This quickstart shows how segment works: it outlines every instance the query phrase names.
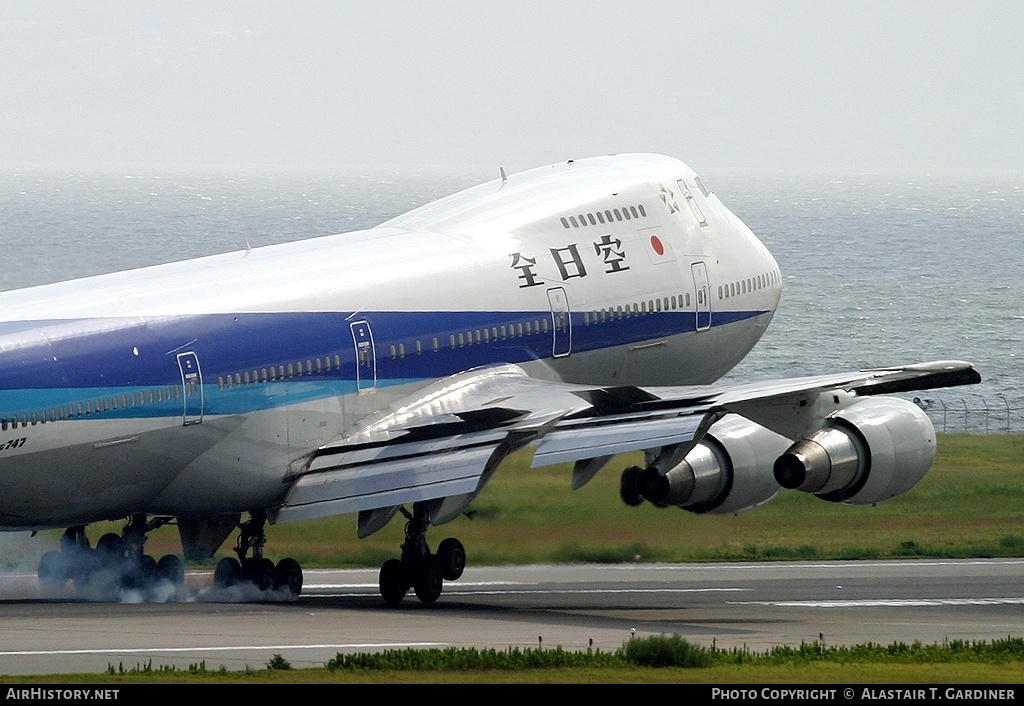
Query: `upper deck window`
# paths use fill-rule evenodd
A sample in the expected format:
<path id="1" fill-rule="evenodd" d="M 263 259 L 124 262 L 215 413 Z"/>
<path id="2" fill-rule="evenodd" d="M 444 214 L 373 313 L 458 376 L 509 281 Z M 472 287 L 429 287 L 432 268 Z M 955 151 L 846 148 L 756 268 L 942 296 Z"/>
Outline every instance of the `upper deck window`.
<path id="1" fill-rule="evenodd" d="M 618 221 L 643 218 L 647 217 L 646 210 L 642 204 L 631 206 L 624 206 L 620 208 L 599 210 L 560 217 L 560 221 L 564 228 L 570 228 L 585 227 L 589 225 L 608 224 Z"/>

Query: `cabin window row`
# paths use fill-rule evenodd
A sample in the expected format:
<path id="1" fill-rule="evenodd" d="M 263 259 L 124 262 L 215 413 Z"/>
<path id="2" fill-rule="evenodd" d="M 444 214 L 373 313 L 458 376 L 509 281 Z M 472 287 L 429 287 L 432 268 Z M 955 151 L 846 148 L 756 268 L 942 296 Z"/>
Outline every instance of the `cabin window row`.
<path id="1" fill-rule="evenodd" d="M 760 290 L 761 289 L 779 284 L 780 278 L 778 271 L 776 270 L 754 277 L 740 280 L 724 285 L 718 285 L 718 298 L 722 300 Z"/>
<path id="2" fill-rule="evenodd" d="M 565 229 L 583 227 L 590 225 L 594 225 L 639 219 L 647 216 L 643 205 L 632 206 L 585 213 L 560 217 L 560 221 Z"/>
<path id="3" fill-rule="evenodd" d="M 550 332 L 550 321 L 546 318 L 504 325 L 472 329 L 461 332 L 449 334 L 446 347 L 453 349 L 475 345 L 486 344 Z M 406 357 L 406 347 L 404 343 L 390 345 L 390 357 L 394 360 Z M 430 345 L 434 352 L 438 352 L 442 349 L 441 341 L 438 337 L 432 337 Z M 413 345 L 416 355 L 422 354 L 424 347 L 421 340 L 414 340 Z"/>
<path id="4" fill-rule="evenodd" d="M 182 386 L 168 386 L 132 392 L 114 396 L 63 405 L 45 410 L 14 414 L 0 418 L 0 430 L 6 430 L 46 423 L 91 416 L 121 409 L 127 409 L 182 398 Z M 196 385 L 190 384 L 185 386 L 185 397 L 192 397 L 196 392 Z"/>
<path id="5" fill-rule="evenodd" d="M 239 386 L 269 382 L 279 380 L 318 374 L 341 368 L 341 359 L 339 355 L 335 355 L 284 364 L 243 371 L 218 377 L 218 388 L 222 390 Z"/>
<path id="6" fill-rule="evenodd" d="M 584 312 L 584 325 L 603 323 L 609 320 L 628 318 L 645 314 L 676 310 L 682 308 L 689 309 L 691 305 L 691 293 L 686 293 L 668 297 L 653 299 L 623 306 L 611 307 L 590 312 Z"/>

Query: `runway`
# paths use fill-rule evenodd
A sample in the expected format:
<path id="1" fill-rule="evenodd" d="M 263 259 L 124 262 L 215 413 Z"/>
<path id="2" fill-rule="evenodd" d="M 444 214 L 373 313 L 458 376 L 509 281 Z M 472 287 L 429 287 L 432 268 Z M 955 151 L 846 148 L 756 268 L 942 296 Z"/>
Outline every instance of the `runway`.
<path id="1" fill-rule="evenodd" d="M 986 640 L 1024 634 L 1024 559 L 952 560 L 488 567 L 469 567 L 460 581 L 446 584 L 441 598 L 432 606 L 421 605 L 411 594 L 398 608 L 387 608 L 377 594 L 377 570 L 306 570 L 302 597 L 292 602 L 231 603 L 238 596 L 209 589 L 209 573 L 189 573 L 187 602 L 122 604 L 40 599 L 33 575 L 2 574 L 0 610 L 0 674 L 103 672 L 111 665 L 128 669 L 143 664 L 184 666 L 204 662 L 207 669 L 261 668 L 277 653 L 296 667 L 320 666 L 338 653 L 414 647 L 553 647 L 614 650 L 632 637 L 673 632 L 701 643 L 755 648 L 823 639 L 826 644 L 936 642 L 947 639 Z"/>

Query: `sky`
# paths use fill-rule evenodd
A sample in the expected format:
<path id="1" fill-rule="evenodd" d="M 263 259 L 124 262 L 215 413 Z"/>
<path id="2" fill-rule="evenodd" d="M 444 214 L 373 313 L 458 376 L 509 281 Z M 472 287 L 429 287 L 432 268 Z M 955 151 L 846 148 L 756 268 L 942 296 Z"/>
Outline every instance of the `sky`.
<path id="1" fill-rule="evenodd" d="M 510 171 L 597 154 L 642 151 L 670 154 L 701 170 L 737 173 L 1024 173 L 1024 3 L 1017 1 L 787 1 L 591 0 L 584 2 L 516 0 L 208 2 L 32 2 L 0 0 L 0 166 L 313 169 L 385 168 L 505 168 Z"/>

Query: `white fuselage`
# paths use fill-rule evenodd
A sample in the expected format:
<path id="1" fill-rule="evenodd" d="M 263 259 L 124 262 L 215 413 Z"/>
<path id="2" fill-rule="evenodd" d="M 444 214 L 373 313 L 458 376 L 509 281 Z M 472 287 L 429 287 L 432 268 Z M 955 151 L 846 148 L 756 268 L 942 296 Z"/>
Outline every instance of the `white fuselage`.
<path id="1" fill-rule="evenodd" d="M 623 155 L 583 160 L 537 169 L 479 186 L 414 210 L 373 229 L 3 293 L 0 299 L 0 527 L 64 527 L 134 514 L 201 515 L 275 507 L 287 491 L 294 463 L 365 417 L 440 379 L 483 364 L 516 363 L 534 377 L 607 386 L 711 383 L 733 367 L 757 342 L 774 313 L 781 291 L 778 265 L 764 246 L 681 161 L 653 155 Z"/>

